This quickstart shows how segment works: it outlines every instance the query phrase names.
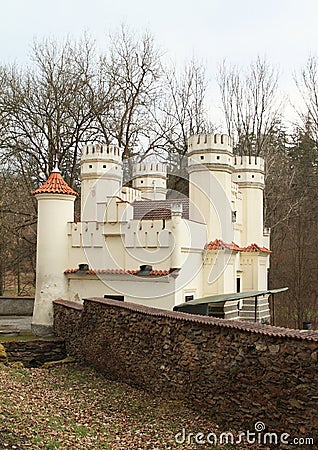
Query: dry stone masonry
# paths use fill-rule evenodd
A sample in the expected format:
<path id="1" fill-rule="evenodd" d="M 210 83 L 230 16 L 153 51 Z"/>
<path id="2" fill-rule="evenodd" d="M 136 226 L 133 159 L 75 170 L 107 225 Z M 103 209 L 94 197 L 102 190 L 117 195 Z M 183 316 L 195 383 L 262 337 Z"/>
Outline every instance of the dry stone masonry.
<path id="1" fill-rule="evenodd" d="M 302 433 L 314 436 L 318 427 L 318 332 L 291 330 L 253 323 L 226 320 L 167 311 L 105 299 L 85 299 L 84 306 L 60 300 L 54 302 L 54 327 L 56 334 L 65 339 L 68 353 L 93 366 L 110 378 L 116 379 L 184 401 L 193 407 L 205 411 L 226 426 L 246 427 L 261 420 L 272 430 L 298 435 Z"/>
<path id="2" fill-rule="evenodd" d="M 25 367 L 38 367 L 42 365 L 46 362 L 63 360 L 66 356 L 64 340 L 57 338 L 45 338 L 47 339 L 30 340 L 4 341 L 0 346 L 0 362 L 16 362 L 14 361 L 22 362 Z"/>

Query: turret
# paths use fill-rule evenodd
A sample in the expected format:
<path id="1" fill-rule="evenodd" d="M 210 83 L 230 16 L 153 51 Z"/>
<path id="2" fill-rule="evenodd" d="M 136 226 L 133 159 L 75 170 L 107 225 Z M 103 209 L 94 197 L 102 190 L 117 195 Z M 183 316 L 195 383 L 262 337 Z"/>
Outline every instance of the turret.
<path id="1" fill-rule="evenodd" d="M 237 156 L 234 161 L 235 170 L 232 177 L 233 181 L 237 184 L 242 195 L 242 240 L 241 245 L 246 246 L 255 243 L 261 246 L 264 245 L 263 228 L 264 228 L 263 217 L 263 193 L 265 185 L 264 182 L 264 161 L 261 157 Z"/>
<path id="2" fill-rule="evenodd" d="M 52 301 L 59 298 L 68 299 L 68 284 L 64 272 L 68 265 L 68 222 L 73 222 L 74 218 L 74 203 L 77 193 L 71 189 L 63 179 L 58 169 L 59 168 L 55 168 L 45 183 L 33 193 L 38 201 L 37 246 L 36 279 L 36 286 L 35 301 L 32 324 L 32 328 L 36 334 L 43 335 L 52 333 L 53 313 L 53 308 Z"/>
<path id="3" fill-rule="evenodd" d="M 166 199 L 167 185 L 167 168 L 164 164 L 156 162 L 150 163 L 140 163 L 136 164 L 133 168 L 133 177 L 132 184 L 133 188 L 138 189 L 142 192 L 142 197 L 151 200 L 162 200 Z"/>
<path id="4" fill-rule="evenodd" d="M 188 151 L 187 155 L 189 159 L 188 163 L 189 181 L 190 213 L 190 219 L 201 222 L 205 222 L 208 228 L 208 235 L 210 239 L 214 239 L 215 237 L 232 238 L 231 222 L 231 192 L 232 174 L 234 169 L 233 164 L 233 155 L 232 150 L 233 144 L 231 136 L 216 134 L 202 134 L 191 136 L 188 141 Z"/>
<path id="5" fill-rule="evenodd" d="M 81 221 L 91 221 L 96 220 L 97 203 L 106 203 L 112 197 L 120 195 L 122 184 L 122 163 L 120 150 L 116 145 L 96 144 L 82 146 L 81 157 Z"/>

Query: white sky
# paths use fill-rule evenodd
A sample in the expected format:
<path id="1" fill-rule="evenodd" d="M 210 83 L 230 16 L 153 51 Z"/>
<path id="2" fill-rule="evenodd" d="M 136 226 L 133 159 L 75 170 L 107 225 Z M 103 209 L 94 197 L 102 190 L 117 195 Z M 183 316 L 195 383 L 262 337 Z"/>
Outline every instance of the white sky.
<path id="1" fill-rule="evenodd" d="M 245 66 L 259 55 L 266 57 L 269 62 L 279 69 L 281 76 L 280 90 L 291 93 L 294 91 L 293 72 L 301 69 L 310 54 L 318 55 L 318 0 L 146 0 L 2 0 L 0 14 L 1 19 L 0 38 L 0 63 L 14 62 L 26 64 L 29 58 L 30 48 L 34 38 L 54 37 L 58 40 L 69 35 L 76 38 L 87 32 L 97 41 L 98 47 L 102 47 L 109 32 L 116 31 L 123 22 L 138 32 L 147 29 L 155 36 L 157 42 L 170 57 L 178 63 L 195 56 L 206 64 L 208 74 L 213 88 L 217 65 L 224 57 L 230 63 Z"/>

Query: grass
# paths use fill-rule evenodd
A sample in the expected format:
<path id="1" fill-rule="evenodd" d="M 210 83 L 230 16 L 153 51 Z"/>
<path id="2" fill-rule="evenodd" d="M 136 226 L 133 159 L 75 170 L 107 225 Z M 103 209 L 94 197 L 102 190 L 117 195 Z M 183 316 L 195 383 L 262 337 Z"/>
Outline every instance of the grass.
<path id="1" fill-rule="evenodd" d="M 12 341 L 16 342 L 23 341 L 27 341 L 42 340 L 43 338 L 43 337 L 34 335 L 30 332 L 25 332 L 27 333 L 22 333 L 18 335 L 14 336 L 0 334 L 0 343 L 3 342 L 12 342 Z M 47 337 L 44 338 L 51 338 L 49 336 Z"/>

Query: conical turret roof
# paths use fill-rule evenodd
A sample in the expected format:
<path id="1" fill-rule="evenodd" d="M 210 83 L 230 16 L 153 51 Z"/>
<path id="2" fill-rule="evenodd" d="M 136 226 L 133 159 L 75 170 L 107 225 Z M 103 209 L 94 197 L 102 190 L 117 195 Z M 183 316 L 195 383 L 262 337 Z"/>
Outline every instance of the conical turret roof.
<path id="1" fill-rule="evenodd" d="M 64 180 L 59 170 L 55 168 L 50 175 L 46 182 L 32 193 L 34 195 L 45 193 L 56 194 L 60 194 L 73 195 L 78 196 L 78 194 L 71 188 L 68 185 Z"/>

